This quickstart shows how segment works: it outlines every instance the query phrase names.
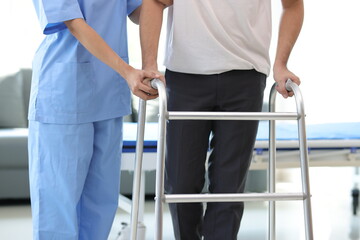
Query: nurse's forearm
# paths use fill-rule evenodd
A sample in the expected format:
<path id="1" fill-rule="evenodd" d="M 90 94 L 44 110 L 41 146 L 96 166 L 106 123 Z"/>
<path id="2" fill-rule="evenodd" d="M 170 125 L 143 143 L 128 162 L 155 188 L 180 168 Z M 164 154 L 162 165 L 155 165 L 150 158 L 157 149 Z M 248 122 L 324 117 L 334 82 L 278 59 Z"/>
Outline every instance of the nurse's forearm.
<path id="1" fill-rule="evenodd" d="M 140 40 L 142 52 L 142 61 L 143 69 L 154 70 L 158 70 L 157 61 L 157 57 L 159 41 L 162 23 L 163 13 L 164 8 L 167 6 L 163 4 L 156 0 L 143 0 L 141 12 L 140 17 Z"/>
<path id="2" fill-rule="evenodd" d="M 121 75 L 127 82 L 131 91 L 137 96 L 145 100 L 153 99 L 157 97 L 157 91 L 151 87 L 149 83 L 145 83 L 144 80 L 150 78 L 158 78 L 159 76 L 155 73 L 137 70 L 133 68 L 121 59 L 116 52 L 112 50 L 110 46 L 101 38 L 102 37 L 82 19 L 73 19 L 75 20 L 66 21 L 65 23 L 68 28 L 77 40 L 92 54 L 100 60 L 109 66 Z"/>
<path id="3" fill-rule="evenodd" d="M 283 8 L 283 13 L 280 21 L 278 41 L 275 61 L 274 64 L 274 68 L 281 68 L 286 67 L 290 54 L 295 43 L 301 30 L 304 16 L 304 11 L 303 0 L 282 0 Z"/>
<path id="4" fill-rule="evenodd" d="M 127 80 L 127 75 L 134 69 L 120 58 L 116 52 L 112 50 L 110 46 L 103 40 L 101 36 L 82 19 L 75 19 L 64 22 L 70 31 L 79 42 L 91 53 L 100 60 L 109 66 L 117 72 L 123 77 Z"/>

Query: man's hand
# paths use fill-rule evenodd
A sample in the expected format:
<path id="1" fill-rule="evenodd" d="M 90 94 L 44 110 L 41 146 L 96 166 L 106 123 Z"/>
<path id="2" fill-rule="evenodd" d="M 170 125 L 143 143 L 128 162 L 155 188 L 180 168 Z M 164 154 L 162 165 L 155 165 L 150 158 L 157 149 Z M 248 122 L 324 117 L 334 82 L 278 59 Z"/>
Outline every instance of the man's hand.
<path id="1" fill-rule="evenodd" d="M 273 77 L 277 84 L 276 89 L 284 98 L 291 97 L 295 94 L 292 91 L 290 92 L 286 90 L 286 82 L 289 78 L 290 79 L 299 86 L 301 82 L 299 78 L 293 73 L 286 68 L 288 67 L 282 66 L 283 67 L 277 66 L 275 66 L 273 70 Z"/>
<path id="2" fill-rule="evenodd" d="M 166 86 L 166 82 L 164 74 L 160 72 L 157 68 L 145 68 L 142 70 L 149 72 L 151 72 L 157 74 L 157 77 L 156 78 L 160 80 L 164 83 L 164 86 Z M 152 80 L 151 78 L 149 81 Z"/>
<path id="3" fill-rule="evenodd" d="M 131 68 L 131 69 L 127 71 L 125 78 L 132 93 L 137 96 L 144 100 L 150 100 L 154 99 L 158 97 L 158 92 L 156 89 L 152 88 L 150 84 L 150 80 L 156 78 L 160 78 L 162 77 L 158 74 L 153 72 Z"/>

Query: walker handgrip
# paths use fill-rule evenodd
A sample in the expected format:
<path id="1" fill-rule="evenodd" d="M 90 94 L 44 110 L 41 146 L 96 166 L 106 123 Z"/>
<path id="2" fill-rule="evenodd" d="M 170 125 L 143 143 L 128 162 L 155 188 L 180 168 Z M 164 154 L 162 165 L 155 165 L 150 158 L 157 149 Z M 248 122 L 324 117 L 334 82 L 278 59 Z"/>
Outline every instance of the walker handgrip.
<path id="1" fill-rule="evenodd" d="M 285 87 L 288 92 L 292 92 L 293 91 L 293 87 L 292 89 L 291 84 L 295 83 L 290 79 L 289 78 L 286 82 L 286 83 Z"/>
<path id="2" fill-rule="evenodd" d="M 158 89 L 156 85 L 156 81 L 162 81 L 159 79 L 153 79 L 151 80 L 150 81 L 151 87 L 155 89 Z"/>

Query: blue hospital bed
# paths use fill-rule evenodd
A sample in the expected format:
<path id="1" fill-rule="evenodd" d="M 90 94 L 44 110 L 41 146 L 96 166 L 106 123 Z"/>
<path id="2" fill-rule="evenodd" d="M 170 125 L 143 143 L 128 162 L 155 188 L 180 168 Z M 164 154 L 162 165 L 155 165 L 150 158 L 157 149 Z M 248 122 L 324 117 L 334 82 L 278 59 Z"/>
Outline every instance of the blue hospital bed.
<path id="1" fill-rule="evenodd" d="M 309 161 L 310 166 L 360 166 L 360 154 L 357 149 L 360 149 L 360 122 L 350 122 L 348 123 L 308 124 L 306 128 L 307 133 Z M 298 166 L 298 156 L 297 127 L 295 124 L 285 123 L 281 123 L 276 126 L 277 151 L 277 167 L 291 167 Z M 253 168 L 257 166 L 261 168 L 259 161 L 264 154 L 260 151 L 266 151 L 268 144 L 268 126 L 267 122 L 261 122 L 259 128 L 253 162 Z M 264 158 L 267 160 L 265 155 Z"/>
<path id="2" fill-rule="evenodd" d="M 310 161 L 310 166 L 360 166 L 360 122 L 350 122 L 346 123 L 309 124 L 306 126 Z M 276 125 L 276 134 L 278 154 L 278 167 L 291 167 L 295 166 L 299 159 L 295 157 L 293 162 L 290 155 L 296 155 L 298 148 L 298 138 L 297 125 L 285 122 Z M 268 121 L 260 121 L 251 169 L 259 169 L 266 168 L 269 130 Z M 152 158 L 156 152 L 157 140 L 157 123 L 146 123 L 145 128 L 144 155 L 144 166 L 145 170 L 155 170 L 155 159 Z M 133 170 L 133 165 L 136 141 L 136 133 L 137 123 L 125 123 L 124 128 L 124 141 L 123 152 L 125 160 L 123 162 L 123 169 Z"/>

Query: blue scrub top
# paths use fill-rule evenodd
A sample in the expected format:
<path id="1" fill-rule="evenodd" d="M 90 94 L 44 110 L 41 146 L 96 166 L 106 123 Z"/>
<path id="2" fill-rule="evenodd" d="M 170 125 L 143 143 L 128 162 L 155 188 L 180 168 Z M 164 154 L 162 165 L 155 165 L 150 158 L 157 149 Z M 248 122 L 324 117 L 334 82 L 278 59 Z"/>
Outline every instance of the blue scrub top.
<path id="1" fill-rule="evenodd" d="M 46 36 L 35 55 L 33 63 L 33 72 L 29 111 L 29 119 L 45 123 L 68 124 L 75 124 L 98 121 L 123 116 L 130 113 L 130 92 L 126 81 L 118 74 L 87 51 L 68 30 L 63 22 L 70 19 L 83 18 L 97 32 L 124 61 L 128 62 L 126 18 L 141 4 L 141 0 L 33 0 L 42 30 Z"/>

